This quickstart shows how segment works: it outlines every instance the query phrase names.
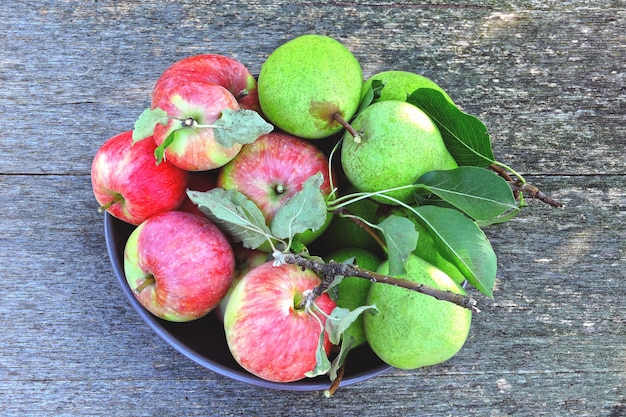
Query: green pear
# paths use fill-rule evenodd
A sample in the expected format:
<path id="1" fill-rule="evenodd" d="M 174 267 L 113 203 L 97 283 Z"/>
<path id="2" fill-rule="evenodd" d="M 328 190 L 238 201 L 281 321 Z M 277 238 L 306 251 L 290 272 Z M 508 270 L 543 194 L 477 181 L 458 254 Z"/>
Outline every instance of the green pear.
<path id="1" fill-rule="evenodd" d="M 341 154 L 341 163 L 346 176 L 352 185 L 362 192 L 374 192 L 396 187 L 410 186 L 423 174 L 432 170 L 444 170 L 456 168 L 457 164 L 447 149 L 439 131 L 433 122 L 422 110 L 406 102 L 395 100 L 387 100 L 372 104 L 359 113 L 351 123 L 352 127 L 360 134 L 355 138 L 348 132 L 344 133 Z M 406 188 L 384 193 L 405 203 L 415 202 L 412 198 L 415 189 Z M 375 200 L 392 205 L 392 200 L 376 195 Z"/>
<path id="2" fill-rule="evenodd" d="M 273 51 L 262 65 L 258 80 L 258 93 L 260 105 L 263 113 L 275 126 L 289 133 L 303 138 L 314 139 L 327 137 L 340 131 L 343 127 L 336 119 L 337 115 L 346 120 L 350 120 L 358 109 L 363 81 L 361 67 L 354 55 L 340 42 L 327 36 L 310 34 L 297 37 L 283 44 Z"/>
<path id="3" fill-rule="evenodd" d="M 445 90 L 440 87 L 437 83 L 426 77 L 412 72 L 395 70 L 381 72 L 373 75 L 366 80 L 363 86 L 361 98 L 363 98 L 371 87 L 373 81 L 381 81 L 384 85 L 380 92 L 379 97 L 375 98 L 373 102 L 389 100 L 395 100 L 406 101 L 409 96 L 417 90 L 421 88 L 428 88 L 436 90 L 442 93 L 447 100 L 452 104 L 454 103 Z"/>
<path id="4" fill-rule="evenodd" d="M 361 306 L 365 305 L 371 283 L 369 280 L 357 277 L 344 277 L 341 282 L 337 285 L 337 306 L 353 310 Z M 326 256 L 326 260 L 333 260 L 337 262 L 343 262 L 354 257 L 354 263 L 361 268 L 372 271 L 376 271 L 382 261 L 377 255 L 365 249 L 352 247 L 338 250 Z M 351 348 L 357 347 L 367 342 L 366 341 L 363 325 L 363 317 L 369 313 L 362 313 L 348 328 L 344 333 L 344 337 L 349 334 L 354 338 Z"/>
<path id="5" fill-rule="evenodd" d="M 453 357 L 463 346 L 468 336 L 471 322 L 471 311 L 450 302 L 438 300 L 432 297 L 411 290 L 382 283 L 372 283 L 366 304 L 376 304 L 380 314 L 364 316 L 364 327 L 367 340 L 372 350 L 385 362 L 392 366 L 402 369 L 412 369 L 441 363 Z M 410 255 L 406 265 L 406 274 L 400 276 L 415 282 L 460 294 L 465 294 L 464 290 L 442 271 L 415 255 Z M 383 262 L 377 271 L 384 274 L 388 273 L 388 262 Z"/>

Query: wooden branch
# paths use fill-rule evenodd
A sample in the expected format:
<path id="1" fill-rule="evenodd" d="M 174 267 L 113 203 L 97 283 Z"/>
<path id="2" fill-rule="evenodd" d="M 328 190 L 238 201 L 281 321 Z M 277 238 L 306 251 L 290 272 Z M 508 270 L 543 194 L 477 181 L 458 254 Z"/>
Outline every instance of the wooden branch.
<path id="1" fill-rule="evenodd" d="M 503 167 L 493 164 L 488 167 L 495 172 L 508 182 L 512 190 L 516 201 L 519 197 L 519 194 L 522 193 L 528 197 L 537 199 L 556 208 L 564 208 L 564 204 L 543 193 L 539 188 L 528 183 L 523 183 L 518 179 L 514 179 Z"/>
<path id="2" fill-rule="evenodd" d="M 558 208 L 564 208 L 564 204 L 543 193 L 539 188 L 528 183 L 522 184 L 518 181 L 510 181 L 509 184 L 514 192 L 520 192 L 528 197 L 537 199 L 553 207 Z"/>
<path id="3" fill-rule="evenodd" d="M 280 260 L 286 263 L 293 264 L 312 270 L 323 277 L 323 283 L 315 289 L 311 296 L 315 298 L 319 296 L 330 284 L 336 276 L 353 277 L 358 277 L 370 280 L 372 282 L 378 282 L 396 286 L 418 292 L 435 298 L 443 301 L 447 301 L 468 309 L 474 312 L 481 311 L 476 307 L 477 302 L 472 296 L 466 296 L 449 291 L 441 290 L 405 279 L 393 277 L 362 269 L 357 266 L 333 261 L 326 263 L 315 259 L 303 257 L 300 255 L 288 253 L 282 254 Z"/>

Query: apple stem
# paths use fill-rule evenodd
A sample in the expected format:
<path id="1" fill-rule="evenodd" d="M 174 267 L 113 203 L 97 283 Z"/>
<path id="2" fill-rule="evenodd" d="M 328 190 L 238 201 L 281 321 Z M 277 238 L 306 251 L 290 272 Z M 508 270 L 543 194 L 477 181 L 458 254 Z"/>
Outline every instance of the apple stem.
<path id="1" fill-rule="evenodd" d="M 475 312 L 481 312 L 476 306 L 477 302 L 472 296 L 466 296 L 449 291 L 437 289 L 420 283 L 416 283 L 409 280 L 390 276 L 359 268 L 357 265 L 353 265 L 331 261 L 328 264 L 312 258 L 306 258 L 296 254 L 290 253 L 282 254 L 281 260 L 286 263 L 293 264 L 312 270 L 323 277 L 323 282 L 310 293 L 308 297 L 314 299 L 321 295 L 326 288 L 330 285 L 336 276 L 353 277 L 358 277 L 370 280 L 372 282 L 378 282 L 393 285 L 414 291 L 430 296 L 439 300 L 450 302 Z"/>
<path id="2" fill-rule="evenodd" d="M 238 101 L 242 99 L 248 95 L 249 95 L 249 89 L 246 88 L 246 89 L 241 90 L 237 96 L 236 97 L 236 98 Z"/>
<path id="3" fill-rule="evenodd" d="M 274 188 L 275 193 L 278 194 L 283 194 L 285 191 L 285 189 L 283 185 L 281 184 L 277 184 Z"/>
<path id="4" fill-rule="evenodd" d="M 333 381 L 331 385 L 328 389 L 324 391 L 324 395 L 326 398 L 330 398 L 337 390 L 343 378 L 345 370 L 345 364 L 338 369 L 338 370 L 336 379 Z"/>
<path id="5" fill-rule="evenodd" d="M 102 213 L 107 210 L 112 206 L 117 203 L 123 200 L 123 196 L 121 194 L 117 194 L 111 201 L 107 203 L 100 206 L 99 207 L 97 212 Z"/>
<path id="6" fill-rule="evenodd" d="M 360 135 L 338 112 L 333 114 L 333 119 L 336 121 L 346 129 L 352 136 L 355 143 L 359 143 L 362 141 L 362 137 Z"/>
<path id="7" fill-rule="evenodd" d="M 155 279 L 154 276 L 150 275 L 151 276 L 146 277 L 145 281 L 141 284 L 135 289 L 135 292 L 139 294 L 140 292 L 149 286 L 154 284 L 155 283 Z"/>
<path id="8" fill-rule="evenodd" d="M 181 127 L 183 128 L 187 128 L 196 126 L 197 124 L 196 120 L 192 117 L 191 117 L 181 120 Z"/>

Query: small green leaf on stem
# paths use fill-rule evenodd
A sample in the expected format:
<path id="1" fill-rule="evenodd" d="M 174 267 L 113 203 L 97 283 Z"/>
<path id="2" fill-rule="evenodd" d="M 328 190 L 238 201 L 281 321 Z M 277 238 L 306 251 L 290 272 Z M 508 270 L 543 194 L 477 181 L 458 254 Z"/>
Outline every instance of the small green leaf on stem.
<path id="1" fill-rule="evenodd" d="M 201 211 L 217 224 L 223 228 L 235 241 L 242 242 L 243 246 L 250 249 L 256 249 L 266 241 L 271 241 L 273 237 L 271 232 L 260 209 L 243 194 L 235 190 L 225 190 L 218 187 L 205 192 L 188 190 L 187 193 L 192 202 L 198 206 Z"/>
<path id="2" fill-rule="evenodd" d="M 348 353 L 357 345 L 355 337 L 351 334 L 344 334 L 340 347 L 340 350 L 338 354 L 333 360 L 331 364 L 331 368 L 329 370 L 329 377 L 332 383 L 334 381 L 338 378 L 339 371 L 344 364 L 346 360 Z"/>
<path id="3" fill-rule="evenodd" d="M 328 372 L 331 367 L 330 361 L 327 356 L 326 352 L 324 348 L 325 332 L 321 330 L 319 340 L 316 352 L 316 365 L 312 370 L 305 373 L 305 376 L 311 378 L 328 373 Z"/>
<path id="4" fill-rule="evenodd" d="M 381 94 L 381 90 L 382 90 L 385 84 L 382 80 L 372 80 L 365 94 L 362 99 L 356 114 L 358 114 L 371 104 L 375 102 L 377 98 L 379 98 Z"/>
<path id="5" fill-rule="evenodd" d="M 389 268 L 389 275 L 394 276 L 405 274 L 405 265 L 409 256 L 416 248 L 418 238 L 418 234 L 413 223 L 408 219 L 404 217 L 396 215 L 390 215 L 377 226 L 382 231 L 386 244 L 388 252 Z"/>
<path id="6" fill-rule="evenodd" d="M 144 110 L 135 122 L 132 136 L 133 142 L 137 142 L 152 136 L 155 128 L 157 124 L 167 125 L 169 118 L 166 112 L 159 108 L 151 109 L 149 108 Z"/>
<path id="7" fill-rule="evenodd" d="M 321 172 L 310 177 L 304 182 L 302 190 L 293 195 L 276 213 L 272 219 L 270 225 L 270 229 L 276 237 L 284 239 L 291 239 L 294 235 L 309 230 L 315 231 L 321 227 L 325 223 L 327 216 L 327 209 L 326 202 L 320 188 L 323 182 L 323 176 Z"/>
<path id="8" fill-rule="evenodd" d="M 351 324 L 362 314 L 366 312 L 376 315 L 379 311 L 375 305 L 368 305 L 366 306 L 361 306 L 353 310 L 337 307 L 332 311 L 329 319 L 327 319 L 325 329 L 329 336 L 330 343 L 337 345 L 341 342 L 339 355 L 332 361 L 329 372 L 330 380 L 333 381 L 337 378 L 337 372 L 343 365 L 349 352 L 356 346 L 356 340 L 353 334 L 347 331 Z"/>
<path id="9" fill-rule="evenodd" d="M 325 330 L 328 334 L 330 342 L 335 345 L 339 344 L 344 333 L 353 322 L 363 313 L 367 311 L 372 312 L 378 312 L 376 305 L 368 305 L 366 306 L 361 306 L 353 310 L 350 310 L 346 308 L 339 307 L 335 307 L 331 313 L 330 318 L 326 320 Z"/>
<path id="10" fill-rule="evenodd" d="M 170 132 L 164 141 L 156 148 L 154 152 L 157 165 L 160 164 L 165 158 L 165 151 L 167 147 L 171 145 L 174 141 L 176 132 L 181 129 L 177 129 Z"/>
<path id="11" fill-rule="evenodd" d="M 217 142 L 222 146 L 226 148 L 232 147 L 235 143 L 244 144 L 248 144 L 253 142 L 259 137 L 272 131 L 274 128 L 272 124 L 268 123 L 255 111 L 247 109 L 240 109 L 236 110 L 230 109 L 224 109 L 220 118 L 211 125 L 215 129 L 214 134 Z"/>

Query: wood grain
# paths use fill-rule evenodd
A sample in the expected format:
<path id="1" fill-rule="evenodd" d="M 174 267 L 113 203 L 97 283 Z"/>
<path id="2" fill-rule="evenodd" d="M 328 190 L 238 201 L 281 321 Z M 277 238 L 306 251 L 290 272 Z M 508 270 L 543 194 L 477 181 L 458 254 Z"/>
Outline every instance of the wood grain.
<path id="1" fill-rule="evenodd" d="M 626 13 L 624 1 L 468 1 L 452 5 L 445 1 L 396 3 L 392 2 L 221 2 L 190 0 L 179 4 L 152 0 L 80 2 L 75 0 L 9 1 L 0 4 L 2 54 L 0 58 L 0 191 L 0 313 L 4 323 L 0 335 L 0 414 L 4 416 L 114 415 L 119 416 L 266 416 L 287 415 L 328 416 L 626 416 L 626 303 L 622 294 L 626 246 L 625 217 Z M 477 295 L 483 312 L 474 316 L 470 338 L 458 356 L 442 365 L 415 371 L 392 370 L 381 376 L 340 390 L 328 401 L 319 393 L 276 392 L 240 384 L 203 369 L 169 347 L 145 325 L 122 296 L 106 254 L 102 220 L 91 192 L 90 165 L 96 149 L 108 138 L 131 127 L 139 113 L 148 106 L 150 89 L 161 71 L 175 60 L 195 53 L 214 52 L 235 56 L 257 73 L 265 57 L 281 43 L 305 31 L 327 34 L 343 41 L 361 61 L 366 76 L 385 69 L 405 69 L 427 75 L 443 86 L 466 111 L 481 118 L 489 128 L 497 158 L 522 172 L 528 180 L 567 205 L 559 211 L 533 200 L 515 221 L 486 229 L 498 256 L 498 275 L 493 301 Z"/>

